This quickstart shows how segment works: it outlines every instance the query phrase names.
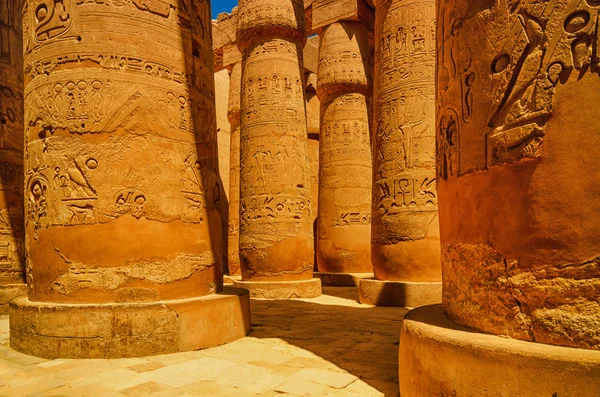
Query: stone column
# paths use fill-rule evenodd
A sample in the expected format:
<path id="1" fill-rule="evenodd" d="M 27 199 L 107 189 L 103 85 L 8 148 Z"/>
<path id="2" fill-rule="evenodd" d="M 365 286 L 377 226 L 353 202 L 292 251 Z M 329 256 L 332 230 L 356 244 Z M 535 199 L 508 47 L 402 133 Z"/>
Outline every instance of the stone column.
<path id="1" fill-rule="evenodd" d="M 26 0 L 23 12 L 25 55 L 25 162 L 26 242 L 28 298 L 20 298 L 11 303 L 10 342 L 14 350 L 49 358 L 131 357 L 198 349 L 222 344 L 243 336 L 249 331 L 248 294 L 240 290 L 222 291 L 219 200 L 216 152 L 214 94 L 209 1 L 145 3 L 99 4 L 94 1 L 46 2 Z"/>
<path id="2" fill-rule="evenodd" d="M 302 63 L 302 47 L 306 43 L 303 0 L 241 0 L 238 7 L 238 22 L 237 43 L 243 56 L 241 114 L 240 251 L 243 281 L 239 285 L 249 289 L 254 296 L 273 297 L 313 297 L 321 294 L 320 281 L 312 278 L 314 253 L 311 217 L 311 197 L 310 174 L 307 146 L 307 130 Z"/>
<path id="3" fill-rule="evenodd" d="M 435 133 L 435 0 L 379 0 L 377 4 L 375 38 L 376 47 L 375 66 L 373 169 L 372 248 L 372 260 L 376 279 L 361 282 L 360 302 L 387 306 L 400 306 L 415 307 L 441 301 L 441 278 L 438 205 L 436 188 Z"/>
<path id="4" fill-rule="evenodd" d="M 435 395 L 451 389 L 458 395 L 483 396 L 491 390 L 503 390 L 502 395 L 563 395 L 596 396 L 600 388 L 600 177 L 597 162 L 600 140 L 598 109 L 600 98 L 598 22 L 600 10 L 599 3 L 561 0 L 549 4 L 485 2 L 476 7 L 467 0 L 439 1 L 437 95 L 438 180 L 443 274 L 443 307 L 412 313 L 405 322 L 401 345 L 401 392 L 402 396 Z M 485 350 L 485 360 L 478 359 Z"/>
<path id="5" fill-rule="evenodd" d="M 311 220 L 313 228 L 313 235 L 316 236 L 317 218 L 318 214 L 319 174 L 319 156 L 320 134 L 320 103 L 316 93 L 317 79 L 316 73 L 311 72 L 306 69 L 308 63 L 306 57 L 308 47 L 314 44 L 308 41 L 304 50 L 305 82 L 305 93 L 307 120 L 308 138 L 308 152 L 310 173 L 311 187 L 312 192 L 311 197 L 311 212 L 312 216 Z M 314 270 L 317 271 L 317 259 L 316 257 L 317 249 L 316 238 L 314 241 Z M 318 57 L 318 46 L 317 48 L 317 59 Z M 318 35 L 313 37 L 318 39 Z"/>
<path id="6" fill-rule="evenodd" d="M 239 61 L 232 66 L 230 74 L 229 104 L 228 109 L 228 119 L 231 127 L 230 152 L 230 180 L 229 203 L 228 251 L 228 263 L 230 276 L 239 276 L 241 273 L 240 264 L 239 245 L 240 209 L 239 205 L 240 199 L 240 107 L 241 77 L 242 65 Z"/>
<path id="7" fill-rule="evenodd" d="M 368 30 L 364 23 L 342 20 L 331 23 L 320 30 L 321 41 L 319 55 L 319 67 L 317 91 L 321 104 L 322 121 L 321 126 L 318 222 L 317 235 L 317 254 L 319 274 L 323 283 L 331 285 L 357 285 L 356 277 L 372 277 L 371 252 L 371 203 L 372 173 L 368 102 L 371 79 Z M 318 17 L 322 7 L 317 7 L 313 12 L 313 18 Z"/>
<path id="8" fill-rule="evenodd" d="M 4 0 L 0 6 L 0 315 L 8 313 L 8 302 L 17 296 L 25 294 L 25 289 L 23 195 L 23 87 L 22 26 L 21 19 L 22 0 Z"/>

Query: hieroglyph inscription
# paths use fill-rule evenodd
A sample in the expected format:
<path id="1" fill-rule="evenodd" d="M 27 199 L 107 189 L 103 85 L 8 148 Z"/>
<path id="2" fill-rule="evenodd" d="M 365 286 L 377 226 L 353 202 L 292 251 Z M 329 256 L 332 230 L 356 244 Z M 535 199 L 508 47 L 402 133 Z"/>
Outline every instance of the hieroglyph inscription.
<path id="1" fill-rule="evenodd" d="M 434 103 L 435 91 L 433 82 L 435 67 L 435 2 L 395 2 L 391 5 L 382 27 L 379 59 L 378 98 L 379 116 L 377 127 L 375 150 L 375 178 L 374 205 L 381 215 L 385 215 L 406 212 L 437 211 L 437 200 L 435 170 L 435 107 Z"/>
<path id="2" fill-rule="evenodd" d="M 437 122 L 439 141 L 439 177 L 445 179 L 462 175 L 497 165 L 538 159 L 542 152 L 546 123 L 552 115 L 554 94 L 558 86 L 566 82 L 571 74 L 597 73 L 600 61 L 598 31 L 600 3 L 593 0 L 501 1 L 477 4 L 462 0 L 453 0 L 441 3 L 439 11 L 440 59 L 438 72 L 439 116 Z"/>
<path id="3" fill-rule="evenodd" d="M 311 204 L 309 186 L 308 156 L 306 150 L 306 122 L 304 104 L 304 89 L 298 66 L 298 46 L 285 40 L 274 39 L 260 43 L 244 51 L 244 56 L 249 59 L 245 71 L 245 78 L 242 84 L 242 103 L 241 162 L 242 196 L 240 200 L 241 220 L 243 224 L 260 222 L 287 221 L 297 222 L 311 216 Z M 275 60 L 270 56 L 279 57 L 282 63 L 291 64 L 290 68 L 283 67 L 275 69 L 271 66 Z"/>
<path id="4" fill-rule="evenodd" d="M 133 128 L 152 131 L 153 125 L 148 121 L 155 118 L 161 127 L 161 133 L 172 139 L 193 141 L 198 126 L 215 124 L 214 102 L 200 96 L 196 100 L 176 92 L 152 87 L 140 87 L 136 89 L 124 89 L 127 84 L 124 80 L 79 79 L 68 81 L 60 81 L 53 83 L 32 83 L 25 101 L 27 110 L 26 125 L 31 126 L 39 125 L 45 130 L 44 135 L 50 136 L 56 128 L 64 128 L 73 133 L 88 133 L 113 132 L 119 128 L 128 129 Z M 140 121 L 133 121 L 137 116 L 142 116 Z"/>

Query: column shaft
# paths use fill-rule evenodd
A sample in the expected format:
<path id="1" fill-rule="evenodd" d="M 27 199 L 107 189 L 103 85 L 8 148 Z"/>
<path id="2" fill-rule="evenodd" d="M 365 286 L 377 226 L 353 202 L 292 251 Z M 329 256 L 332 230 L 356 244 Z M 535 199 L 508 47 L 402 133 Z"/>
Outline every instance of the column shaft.
<path id="1" fill-rule="evenodd" d="M 307 130 L 302 65 L 302 49 L 305 39 L 303 2 L 296 0 L 242 0 L 239 5 L 238 45 L 243 53 L 241 145 L 240 248 L 243 280 L 272 281 L 307 280 L 312 278 L 314 252 L 311 219 L 311 192 L 307 140 Z"/>
<path id="2" fill-rule="evenodd" d="M 240 120 L 241 115 L 240 110 L 241 78 L 242 67 L 241 63 L 237 63 L 232 66 L 230 77 L 229 101 L 228 112 L 228 119 L 231 127 L 230 146 L 230 180 L 229 203 L 228 252 L 229 275 L 238 275 L 241 273 L 240 266 L 239 243 L 240 213 L 240 209 L 239 205 L 240 199 Z"/>
<path id="3" fill-rule="evenodd" d="M 11 348 L 47 358 L 102 358 L 141 356 L 197 349 L 219 345 L 244 336 L 249 330 L 248 293 L 239 291 L 222 292 L 220 191 L 217 154 L 210 2 L 204 0 L 149 2 L 97 2 L 93 0 L 49 1 L 26 0 L 23 12 L 25 55 L 25 181 L 27 278 L 30 298 L 19 298 L 10 305 Z"/>
<path id="4" fill-rule="evenodd" d="M 24 265 L 23 169 L 23 117 L 23 67 L 22 46 L 23 42 L 21 16 L 22 0 L 4 0 L 0 6 L 0 315 L 8 312 L 7 303 L 14 297 L 24 293 L 25 278 Z"/>
<path id="5" fill-rule="evenodd" d="M 375 37 L 376 46 L 375 67 L 373 169 L 373 199 L 372 256 L 375 275 L 380 280 L 419 282 L 440 281 L 438 209 L 435 171 L 435 2 L 431 0 L 384 0 L 378 2 Z"/>
<path id="6" fill-rule="evenodd" d="M 320 272 L 343 273 L 372 273 L 371 258 L 371 200 L 372 174 L 368 102 L 367 98 L 370 88 L 368 29 L 361 23 L 343 21 L 327 26 L 321 34 L 317 93 L 321 102 L 321 134 L 319 168 L 319 204 L 317 248 L 318 267 Z"/>
<path id="7" fill-rule="evenodd" d="M 600 349 L 600 192 L 600 175 L 597 169 L 597 154 L 600 149 L 600 138 L 597 106 L 600 96 L 598 31 L 597 26 L 600 10 L 596 3 L 562 0 L 549 8 L 528 2 L 509 7 L 501 2 L 467 12 L 467 0 L 440 1 L 438 33 L 440 38 L 438 42 L 438 172 L 444 280 L 444 309 L 449 317 L 459 323 L 485 332 L 549 344 L 591 349 Z"/>

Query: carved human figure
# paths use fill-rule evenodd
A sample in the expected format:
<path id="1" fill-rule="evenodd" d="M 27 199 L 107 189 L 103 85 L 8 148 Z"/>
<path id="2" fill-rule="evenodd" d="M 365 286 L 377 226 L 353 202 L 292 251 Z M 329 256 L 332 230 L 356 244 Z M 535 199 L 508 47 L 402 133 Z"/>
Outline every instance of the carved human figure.
<path id="1" fill-rule="evenodd" d="M 317 258 L 319 271 L 331 273 L 372 273 L 371 258 L 371 200 L 372 174 L 368 103 L 367 97 L 370 87 L 368 30 L 362 23 L 341 21 L 327 26 L 321 34 L 317 91 L 321 104 L 322 121 L 321 126 L 319 189 L 319 207 L 317 237 Z"/>
<path id="2" fill-rule="evenodd" d="M 8 302 L 17 295 L 24 293 L 25 275 L 24 259 L 23 194 L 23 99 L 23 77 L 21 0 L 7 0 L 0 3 L 0 314 L 6 314 L 8 310 Z"/>
<path id="3" fill-rule="evenodd" d="M 600 234 L 600 176 L 596 166 L 600 140 L 597 104 L 600 99 L 598 28 L 600 6 L 596 1 L 560 0 L 543 5 L 533 2 L 510 3 L 505 1 L 473 3 L 465 0 L 439 1 L 438 18 L 438 63 L 437 100 L 438 180 L 444 287 L 444 310 L 449 318 L 460 324 L 489 333 L 542 343 L 598 350 L 600 346 Z"/>
<path id="4" fill-rule="evenodd" d="M 376 46 L 375 67 L 373 169 L 372 238 L 372 257 L 375 275 L 378 280 L 417 282 L 441 282 L 437 194 L 436 189 L 435 154 L 435 38 L 426 28 L 435 24 L 435 2 L 430 0 L 379 0 L 377 4 L 375 38 Z"/>
<path id="5" fill-rule="evenodd" d="M 215 176 L 214 85 L 209 51 L 210 34 L 194 23 L 186 28 L 166 18 L 173 13 L 181 21 L 207 19 L 211 6 L 203 1 L 190 2 L 186 7 L 165 3 L 139 7 L 135 1 L 119 8 L 91 2 L 26 1 L 23 13 L 25 26 L 26 116 L 26 207 L 27 259 L 29 263 L 29 298 L 36 301 L 82 303 L 151 301 L 195 297 L 218 292 L 221 288 L 217 233 L 211 236 L 211 227 L 218 218 L 218 184 Z M 164 38 L 183 36 L 183 48 L 180 42 Z M 119 43 L 120 53 L 114 52 L 114 43 Z"/>
<path id="6" fill-rule="evenodd" d="M 198 349 L 223 344 L 245 335 L 249 329 L 248 292 L 232 290 L 222 293 L 222 267 L 220 197 L 217 154 L 213 63 L 210 24 L 210 2 L 205 0 L 175 0 L 159 2 L 121 2 L 26 0 L 23 7 L 25 83 L 25 223 L 28 296 L 14 300 L 10 307 L 11 348 L 48 358 L 130 357 Z M 227 316 L 226 324 L 212 319 Z"/>
<path id="7" fill-rule="evenodd" d="M 302 67 L 302 49 L 306 39 L 304 23 L 304 9 L 302 0 L 243 0 L 239 2 L 237 42 L 243 57 L 241 112 L 241 155 L 240 222 L 240 252 L 243 281 L 287 282 L 312 279 L 314 250 L 312 229 L 310 173 L 307 144 L 307 128 Z"/>
<path id="8" fill-rule="evenodd" d="M 228 118 L 231 127 L 230 148 L 230 177 L 229 210 L 228 245 L 228 263 L 230 275 L 240 275 L 239 235 L 240 219 L 240 209 L 239 205 L 240 199 L 240 120 L 241 116 L 240 107 L 241 79 L 242 66 L 239 62 L 233 65 L 230 75 Z"/>

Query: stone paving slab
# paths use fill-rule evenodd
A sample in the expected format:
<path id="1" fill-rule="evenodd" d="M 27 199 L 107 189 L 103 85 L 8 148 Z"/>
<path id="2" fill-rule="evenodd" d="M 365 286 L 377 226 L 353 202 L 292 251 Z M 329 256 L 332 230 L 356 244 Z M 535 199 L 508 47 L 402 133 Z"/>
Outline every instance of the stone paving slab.
<path id="1" fill-rule="evenodd" d="M 250 336 L 227 345 L 207 350 L 141 358 L 110 360 L 47 360 L 21 354 L 9 348 L 7 316 L 0 316 L 0 397 L 187 397 L 199 396 L 214 397 L 277 397 L 294 396 L 341 397 L 398 396 L 398 342 L 401 323 L 406 310 L 395 308 L 378 308 L 361 304 L 356 301 L 356 288 L 325 287 L 323 296 L 314 299 L 284 300 L 252 300 L 253 331 Z"/>

